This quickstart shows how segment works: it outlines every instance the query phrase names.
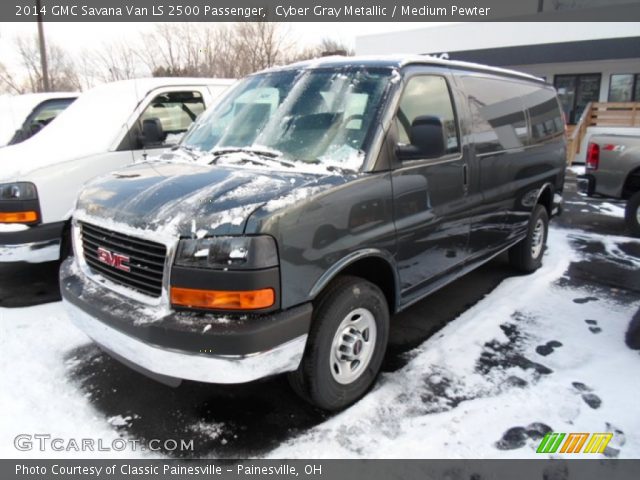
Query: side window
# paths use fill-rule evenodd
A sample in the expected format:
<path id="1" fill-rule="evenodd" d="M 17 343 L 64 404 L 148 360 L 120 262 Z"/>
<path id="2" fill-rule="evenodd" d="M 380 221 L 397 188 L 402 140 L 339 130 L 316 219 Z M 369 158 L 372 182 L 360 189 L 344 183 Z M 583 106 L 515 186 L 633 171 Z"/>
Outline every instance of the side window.
<path id="1" fill-rule="evenodd" d="M 196 91 L 177 91 L 163 93 L 156 96 L 142 113 L 139 120 L 139 126 L 141 133 L 141 147 L 161 147 L 178 143 L 182 136 L 196 119 L 205 109 L 204 101 L 201 93 Z"/>
<path id="2" fill-rule="evenodd" d="M 31 124 L 35 124 L 38 123 L 44 126 L 51 122 L 54 118 L 71 104 L 74 99 L 63 99 L 57 100 L 51 100 L 41 103 L 35 110 L 30 119 Z"/>
<path id="3" fill-rule="evenodd" d="M 54 119 L 60 113 L 70 105 L 76 99 L 72 98 L 65 99 L 53 99 L 44 101 L 35 107 L 34 109 L 25 120 L 22 126 L 18 129 L 9 143 L 9 145 L 21 142 L 29 138 L 37 133 Z"/>
<path id="4" fill-rule="evenodd" d="M 531 127 L 531 135 L 534 142 L 538 142 L 564 134 L 564 122 L 555 91 L 549 88 L 538 88 L 531 86 L 527 86 L 523 93 L 522 100 L 524 107 L 528 110 Z"/>
<path id="5" fill-rule="evenodd" d="M 481 154 L 519 148 L 527 144 L 528 140 L 528 131 L 522 99 L 524 84 L 508 80 L 480 77 L 467 76 L 462 79 L 468 99 L 472 120 L 472 129 L 476 146 L 476 152 Z"/>
<path id="6" fill-rule="evenodd" d="M 398 130 L 398 140 L 400 144 L 410 145 L 410 132 L 411 126 L 416 118 L 422 116 L 434 116 L 440 118 L 445 131 L 445 153 L 455 153 L 459 151 L 459 142 L 456 121 L 450 93 L 446 81 L 443 77 L 426 75 L 411 78 L 407 84 L 401 98 L 396 118 Z"/>

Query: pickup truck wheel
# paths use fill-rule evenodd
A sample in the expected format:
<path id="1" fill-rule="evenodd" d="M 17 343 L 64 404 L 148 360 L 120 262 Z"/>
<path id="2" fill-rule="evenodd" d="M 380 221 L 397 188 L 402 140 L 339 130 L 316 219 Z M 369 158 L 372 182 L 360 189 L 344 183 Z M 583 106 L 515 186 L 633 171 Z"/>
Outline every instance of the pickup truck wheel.
<path id="1" fill-rule="evenodd" d="M 542 260 L 545 246 L 548 234 L 548 225 L 549 221 L 546 209 L 541 205 L 536 205 L 531 216 L 529 223 L 526 237 L 521 241 L 509 250 L 509 259 L 512 266 L 521 271 L 528 273 L 535 271 L 542 265 Z"/>
<path id="2" fill-rule="evenodd" d="M 625 218 L 627 226 L 631 233 L 635 236 L 640 237 L 640 192 L 636 192 L 635 194 L 631 196 L 627 202 L 625 210 Z"/>
<path id="3" fill-rule="evenodd" d="M 357 277 L 344 276 L 339 278 L 331 284 L 316 304 L 312 326 L 304 356 L 298 370 L 288 376 L 294 390 L 307 401 L 323 409 L 333 411 L 343 409 L 356 401 L 364 395 L 372 385 L 379 371 L 385 352 L 388 338 L 389 322 L 389 312 L 385 296 L 377 286 Z"/>

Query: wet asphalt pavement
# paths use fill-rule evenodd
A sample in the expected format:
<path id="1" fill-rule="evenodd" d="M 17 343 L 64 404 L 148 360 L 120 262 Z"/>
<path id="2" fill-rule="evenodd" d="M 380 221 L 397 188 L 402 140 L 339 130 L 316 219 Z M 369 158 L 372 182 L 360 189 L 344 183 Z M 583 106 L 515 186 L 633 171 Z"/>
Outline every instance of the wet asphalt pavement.
<path id="1" fill-rule="evenodd" d="M 274 448 L 287 439 L 326 420 L 329 415 L 310 406 L 293 394 L 284 376 L 236 386 L 222 386 L 185 382 L 178 389 L 164 386 L 123 366 L 89 343 L 68 353 L 70 378 L 89 399 L 96 410 L 106 418 L 121 416 L 123 420 L 112 424 L 125 435 L 143 441 L 155 438 L 195 440 L 194 456 L 214 456 L 226 458 L 260 455 Z M 388 372 L 401 368 L 409 359 L 411 349 L 425 341 L 438 330 L 491 292 L 501 281 L 517 274 L 508 265 L 506 255 L 502 255 L 479 269 L 460 279 L 396 316 L 392 322 L 389 350 L 382 368 Z M 589 285 L 595 297 L 603 295 L 632 300 L 640 297 L 640 272 L 616 267 L 616 262 L 607 258 L 601 244 L 578 239 L 574 243 L 574 247 L 589 254 L 588 260 L 572 264 L 563 281 L 575 285 Z M 56 263 L 40 265 L 13 264 L 0 266 L 0 307 L 16 308 L 59 300 Z M 564 214 L 553 222 L 558 226 L 617 236 L 627 236 L 623 219 L 604 215 L 597 208 L 598 200 L 590 200 L 595 207 L 583 205 L 584 200 L 576 195 L 574 177 L 568 176 Z M 619 245 L 629 255 L 640 258 L 638 242 Z"/>

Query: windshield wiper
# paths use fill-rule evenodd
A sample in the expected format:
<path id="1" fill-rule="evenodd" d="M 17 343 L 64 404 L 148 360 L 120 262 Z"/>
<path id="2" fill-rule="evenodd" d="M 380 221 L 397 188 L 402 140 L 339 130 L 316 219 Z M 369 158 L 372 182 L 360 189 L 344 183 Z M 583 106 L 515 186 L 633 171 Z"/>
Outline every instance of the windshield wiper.
<path id="1" fill-rule="evenodd" d="M 224 155 L 230 153 L 234 153 L 238 152 L 255 154 L 261 156 L 272 158 L 276 158 L 282 155 L 282 152 L 274 150 L 263 149 L 250 147 L 224 147 L 216 149 L 209 151 L 213 155 Z"/>
<path id="2" fill-rule="evenodd" d="M 248 147 L 231 147 L 225 148 L 214 149 L 208 153 L 216 157 L 212 163 L 216 162 L 218 158 L 231 153 L 246 153 L 254 156 L 266 158 L 269 161 L 274 161 L 284 166 L 292 168 L 296 165 L 293 163 L 279 158 L 282 154 L 282 152 L 271 150 Z M 256 160 L 255 158 L 249 158 L 245 161 L 251 162 L 265 166 L 269 166 L 268 162 Z"/>
<path id="3" fill-rule="evenodd" d="M 185 152 L 194 159 L 200 158 L 198 157 L 201 156 L 196 153 L 194 148 L 186 145 L 177 144 L 171 148 L 172 151 L 181 150 Z"/>
<path id="4" fill-rule="evenodd" d="M 314 160 L 306 161 L 306 163 L 323 166 L 328 172 L 337 172 L 341 174 L 353 174 L 358 171 L 351 168 L 346 168 L 338 165 L 332 164 L 327 164 L 318 158 Z"/>

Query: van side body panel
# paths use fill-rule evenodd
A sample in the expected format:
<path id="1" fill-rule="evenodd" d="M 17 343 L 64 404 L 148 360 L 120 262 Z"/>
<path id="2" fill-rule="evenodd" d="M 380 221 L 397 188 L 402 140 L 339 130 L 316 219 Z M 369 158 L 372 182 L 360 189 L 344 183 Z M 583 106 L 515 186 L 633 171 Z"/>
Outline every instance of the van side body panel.
<path id="1" fill-rule="evenodd" d="M 270 234 L 278 241 L 281 266 L 282 307 L 286 309 L 314 299 L 326 283 L 357 259 L 370 255 L 382 258 L 392 267 L 396 286 L 394 311 L 401 310 L 485 262 L 525 237 L 529 217 L 541 194 L 548 189 L 551 196 L 562 191 L 565 160 L 564 127 L 555 123 L 545 138 L 533 140 L 531 120 L 536 114 L 534 107 L 519 99 L 516 107 L 522 111 L 522 145 L 497 152 L 480 154 L 476 149 L 477 136 L 474 132 L 474 117 L 461 76 L 479 74 L 430 66 L 407 66 L 402 71 L 401 89 L 413 76 L 443 76 L 448 83 L 458 122 L 460 153 L 437 159 L 402 163 L 396 158 L 397 130 L 393 122 L 379 126 L 386 132 L 374 171 L 346 177 L 277 213 L 263 207 L 252 214 L 246 225 L 245 234 Z M 535 98 L 542 94 L 560 114 L 554 91 L 544 84 L 508 78 L 509 82 L 523 85 Z M 490 81 L 503 82 L 503 77 L 483 74 Z M 502 129 L 503 135 L 510 135 L 507 129 Z"/>

